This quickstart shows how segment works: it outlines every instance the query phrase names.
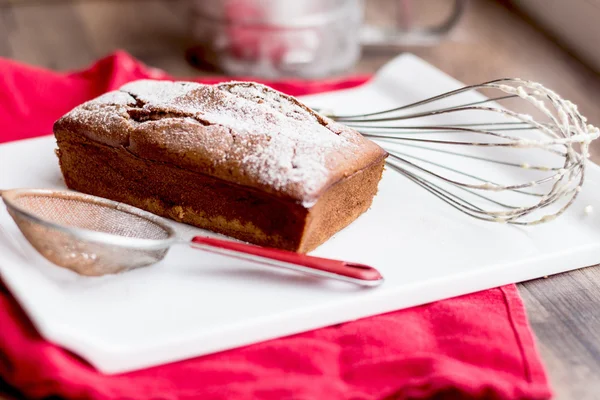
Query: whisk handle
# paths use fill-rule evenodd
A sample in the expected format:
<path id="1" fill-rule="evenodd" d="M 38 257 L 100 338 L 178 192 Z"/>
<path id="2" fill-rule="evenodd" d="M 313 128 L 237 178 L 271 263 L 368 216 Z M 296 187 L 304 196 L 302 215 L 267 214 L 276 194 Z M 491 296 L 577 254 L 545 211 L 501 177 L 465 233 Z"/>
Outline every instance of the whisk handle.
<path id="1" fill-rule="evenodd" d="M 367 286 L 376 286 L 382 283 L 384 279 L 378 270 L 367 265 L 345 261 L 316 257 L 284 250 L 262 247 L 254 245 L 206 237 L 196 237 L 192 239 L 193 245 L 207 251 L 256 262 L 267 265 L 289 269 L 322 277 L 330 278 Z"/>

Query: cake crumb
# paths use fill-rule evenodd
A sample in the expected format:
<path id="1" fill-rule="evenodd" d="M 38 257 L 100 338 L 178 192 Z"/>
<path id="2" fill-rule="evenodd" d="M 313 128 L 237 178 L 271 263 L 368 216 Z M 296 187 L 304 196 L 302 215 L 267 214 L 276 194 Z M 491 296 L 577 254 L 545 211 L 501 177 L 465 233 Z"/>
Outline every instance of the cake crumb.
<path id="1" fill-rule="evenodd" d="M 180 206 L 176 206 L 172 208 L 176 216 L 179 220 L 183 220 L 185 215 L 183 208 Z"/>

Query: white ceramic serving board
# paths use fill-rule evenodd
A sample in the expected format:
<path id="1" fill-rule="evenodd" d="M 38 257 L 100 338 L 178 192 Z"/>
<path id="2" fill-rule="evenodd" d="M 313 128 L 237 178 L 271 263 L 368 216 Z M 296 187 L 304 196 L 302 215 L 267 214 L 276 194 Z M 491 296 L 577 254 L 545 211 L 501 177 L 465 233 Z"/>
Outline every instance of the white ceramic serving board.
<path id="1" fill-rule="evenodd" d="M 23 239 L 3 207 L 0 212 L 0 269 L 3 279 L 44 337 L 78 354 L 103 372 L 118 373 L 206 354 L 355 319 L 590 265 L 600 262 L 600 213 L 585 216 L 584 206 L 591 205 L 600 211 L 600 168 L 591 164 L 583 191 L 574 205 L 560 219 L 530 229 L 478 221 L 462 214 L 394 172 L 386 171 L 371 210 L 318 249 L 313 254 L 366 263 L 378 267 L 387 280 L 382 286 L 374 289 L 362 289 L 348 284 L 319 280 L 290 272 L 283 272 L 193 250 L 183 246 L 174 248 L 160 264 L 118 275 L 99 278 L 82 277 L 53 265 L 41 258 Z M 391 62 L 368 84 L 359 88 L 305 98 L 311 105 L 346 110 L 374 110 L 409 102 L 458 87 L 459 83 L 414 56 L 403 55 Z M 52 136 L 0 145 L 0 187 L 64 188 L 54 151 L 55 145 Z"/>

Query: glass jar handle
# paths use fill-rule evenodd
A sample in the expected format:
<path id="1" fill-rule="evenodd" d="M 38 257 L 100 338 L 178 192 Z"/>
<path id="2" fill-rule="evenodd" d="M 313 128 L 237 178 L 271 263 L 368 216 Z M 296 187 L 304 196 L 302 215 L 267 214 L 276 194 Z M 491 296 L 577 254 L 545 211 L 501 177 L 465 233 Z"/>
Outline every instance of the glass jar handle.
<path id="1" fill-rule="evenodd" d="M 466 7 L 468 0 L 454 0 L 453 8 L 451 14 L 442 22 L 436 26 L 414 29 L 410 26 L 412 22 L 410 12 L 412 0 L 399 0 L 397 28 L 388 29 L 368 24 L 364 25 L 361 32 L 361 44 L 365 47 L 394 47 L 417 44 L 421 45 L 434 44 L 440 41 L 442 37 L 452 30 L 456 25 L 462 16 Z"/>

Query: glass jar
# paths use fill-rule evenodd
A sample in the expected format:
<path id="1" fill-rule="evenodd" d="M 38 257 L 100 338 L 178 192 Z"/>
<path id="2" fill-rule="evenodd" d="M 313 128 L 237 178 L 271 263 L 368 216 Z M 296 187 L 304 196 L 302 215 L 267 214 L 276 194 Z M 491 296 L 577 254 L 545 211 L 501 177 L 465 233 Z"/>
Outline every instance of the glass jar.
<path id="1" fill-rule="evenodd" d="M 327 76 L 347 69 L 354 65 L 359 58 L 363 46 L 386 47 L 403 46 L 409 44 L 435 44 L 454 27 L 462 14 L 467 0 L 438 0 L 439 4 L 433 8 L 435 15 L 441 10 L 440 4 L 450 11 L 447 17 L 433 25 L 424 27 L 415 22 L 415 12 L 423 5 L 422 0 L 391 0 L 392 12 L 384 12 L 385 17 L 391 17 L 393 23 L 387 27 L 365 24 L 365 0 L 190 0 L 191 38 L 196 45 L 188 53 L 196 62 L 212 64 L 230 75 L 270 78 L 288 77 L 317 78 Z"/>
<path id="2" fill-rule="evenodd" d="M 192 50 L 196 56 L 232 75 L 247 75 L 271 78 L 283 76 L 292 76 L 308 78 L 322 77 L 346 69 L 354 64 L 360 56 L 360 28 L 363 20 L 364 0 L 198 0 L 192 3 L 191 14 L 191 36 L 196 45 Z"/>

